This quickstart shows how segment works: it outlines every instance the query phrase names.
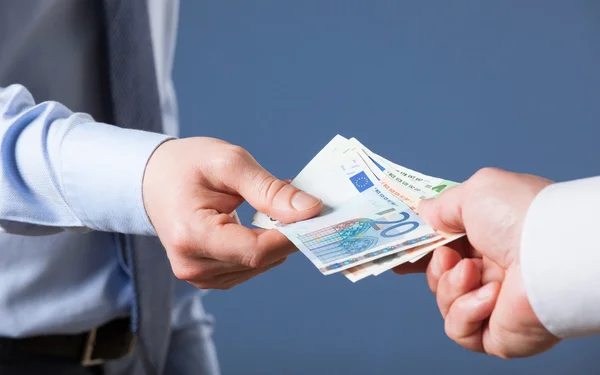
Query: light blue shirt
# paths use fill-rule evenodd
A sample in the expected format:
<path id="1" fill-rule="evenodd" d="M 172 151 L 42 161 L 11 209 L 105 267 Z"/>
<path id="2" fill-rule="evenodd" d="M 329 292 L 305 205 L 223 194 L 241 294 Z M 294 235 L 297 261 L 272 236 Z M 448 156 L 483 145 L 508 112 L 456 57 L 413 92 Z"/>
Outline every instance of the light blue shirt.
<path id="1" fill-rule="evenodd" d="M 167 135 L 120 128 L 97 122 L 89 114 L 75 113 L 60 103 L 49 101 L 37 103 L 26 87 L 18 83 L 0 89 L 0 289 L 0 336 L 14 337 L 53 333 L 74 333 L 88 330 L 114 318 L 129 314 L 133 295 L 129 273 L 124 264 L 113 232 L 155 235 L 142 202 L 142 180 L 145 167 L 150 155 L 162 142 L 177 135 L 177 105 L 171 76 L 176 37 L 178 0 L 148 0 L 153 44 L 163 120 Z M 175 294 L 176 299 L 172 317 L 174 328 L 207 319 L 200 300 L 202 292 L 187 283 L 177 280 Z"/>

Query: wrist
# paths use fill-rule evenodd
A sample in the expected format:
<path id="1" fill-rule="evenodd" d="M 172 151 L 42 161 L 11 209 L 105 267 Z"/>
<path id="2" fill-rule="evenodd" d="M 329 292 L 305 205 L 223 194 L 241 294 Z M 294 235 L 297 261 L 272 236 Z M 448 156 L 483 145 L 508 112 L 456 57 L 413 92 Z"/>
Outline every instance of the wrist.
<path id="1" fill-rule="evenodd" d="M 163 141 L 153 150 L 149 157 L 145 166 L 142 178 L 142 187 L 141 191 L 143 208 L 149 224 L 156 235 L 155 221 L 153 219 L 155 208 L 156 197 L 159 196 L 164 187 L 163 182 L 166 174 L 165 171 L 174 166 L 168 166 L 167 156 L 169 147 L 173 144 L 174 138 L 170 138 Z"/>

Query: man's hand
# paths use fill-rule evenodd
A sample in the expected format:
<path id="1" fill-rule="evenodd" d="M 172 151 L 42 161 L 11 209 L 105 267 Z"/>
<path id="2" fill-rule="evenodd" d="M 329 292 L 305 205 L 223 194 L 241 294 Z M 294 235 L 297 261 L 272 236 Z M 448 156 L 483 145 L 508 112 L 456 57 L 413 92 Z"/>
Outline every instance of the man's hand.
<path id="1" fill-rule="evenodd" d="M 438 305 L 445 322 L 445 331 L 450 338 L 465 348 L 504 358 L 529 356 L 543 352 L 554 346 L 559 340 L 544 327 L 533 312 L 524 288 L 520 268 L 520 242 L 526 213 L 535 196 L 552 182 L 536 176 L 512 173 L 494 169 L 483 169 L 464 183 L 446 191 L 434 200 L 422 201 L 418 209 L 421 217 L 435 229 L 455 233 L 467 233 L 466 237 L 437 249 L 430 260 L 421 263 L 421 270 L 425 270 L 429 287 L 436 296 Z M 407 267 L 398 266 L 394 271 L 400 274 L 418 271 L 413 264 Z"/>
<path id="2" fill-rule="evenodd" d="M 299 221 L 318 215 L 323 207 L 321 201 L 274 177 L 262 168 L 246 150 L 223 141 L 209 138 L 189 138 L 164 142 L 154 153 L 147 164 L 143 184 L 143 192 L 146 211 L 162 243 L 165 247 L 173 270 L 177 277 L 203 289 L 228 289 L 282 263 L 288 255 L 297 250 L 283 234 L 275 230 L 250 229 L 238 224 L 229 214 L 245 200 L 258 210 L 284 223 Z"/>

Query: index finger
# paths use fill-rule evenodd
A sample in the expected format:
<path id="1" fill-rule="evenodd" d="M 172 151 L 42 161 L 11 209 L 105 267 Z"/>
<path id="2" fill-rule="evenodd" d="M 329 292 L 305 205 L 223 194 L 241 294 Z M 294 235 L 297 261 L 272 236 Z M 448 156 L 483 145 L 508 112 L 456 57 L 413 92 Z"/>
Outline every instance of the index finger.
<path id="1" fill-rule="evenodd" d="M 212 210 L 207 210 L 212 212 L 199 213 L 199 222 L 195 229 L 197 233 L 195 236 L 196 248 L 199 256 L 220 260 L 226 262 L 235 263 L 254 268 L 263 267 L 287 256 L 298 250 L 282 233 L 274 229 L 267 230 L 261 229 L 251 229 L 237 223 L 234 218 L 226 214 L 220 214 Z"/>

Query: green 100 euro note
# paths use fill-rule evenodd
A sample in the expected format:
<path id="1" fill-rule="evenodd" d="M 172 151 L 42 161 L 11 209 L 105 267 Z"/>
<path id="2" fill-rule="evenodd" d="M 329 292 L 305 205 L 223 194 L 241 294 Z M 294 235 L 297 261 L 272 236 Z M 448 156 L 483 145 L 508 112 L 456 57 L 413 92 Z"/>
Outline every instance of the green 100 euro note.
<path id="1" fill-rule="evenodd" d="M 421 174 L 393 163 L 373 153 L 354 138 L 350 139 L 337 135 L 311 160 L 291 183 L 300 189 L 323 200 L 325 208 L 319 217 L 290 224 L 282 224 L 259 212 L 253 216 L 253 225 L 266 229 L 274 228 L 282 232 L 325 275 L 341 272 L 350 280 L 355 282 L 369 276 L 383 273 L 389 265 L 418 259 L 441 244 L 454 239 L 432 229 L 421 220 L 415 211 L 419 200 L 434 196 L 455 183 Z"/>

